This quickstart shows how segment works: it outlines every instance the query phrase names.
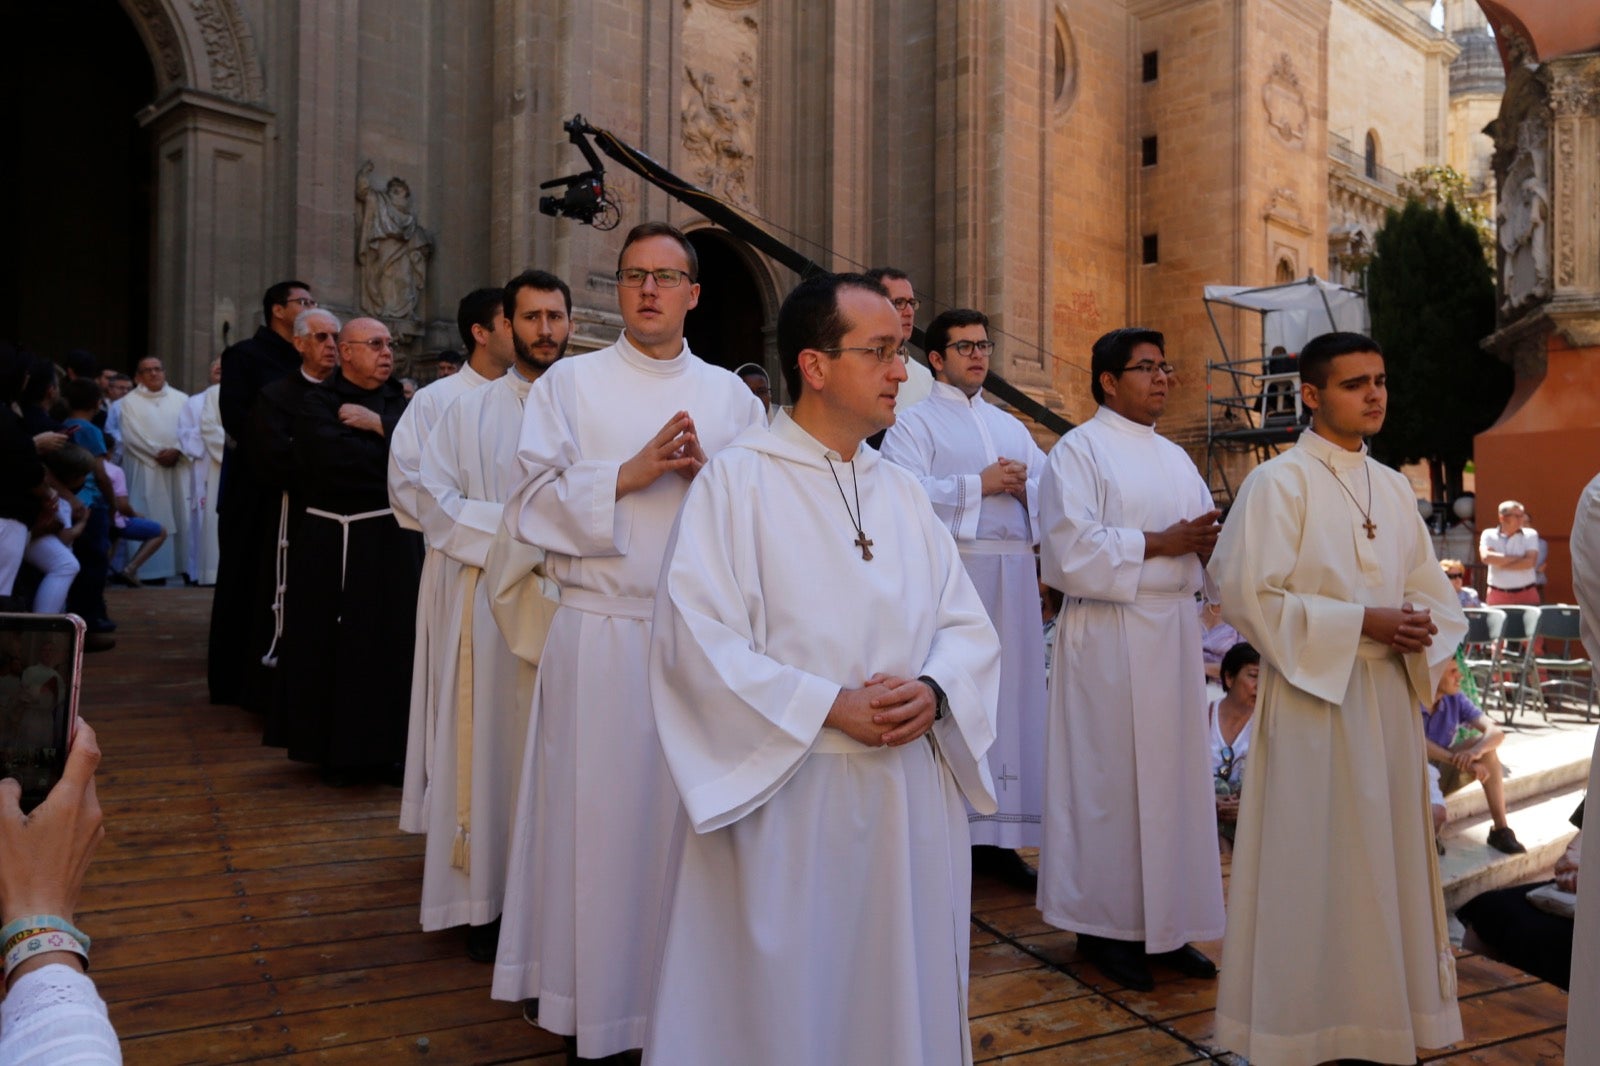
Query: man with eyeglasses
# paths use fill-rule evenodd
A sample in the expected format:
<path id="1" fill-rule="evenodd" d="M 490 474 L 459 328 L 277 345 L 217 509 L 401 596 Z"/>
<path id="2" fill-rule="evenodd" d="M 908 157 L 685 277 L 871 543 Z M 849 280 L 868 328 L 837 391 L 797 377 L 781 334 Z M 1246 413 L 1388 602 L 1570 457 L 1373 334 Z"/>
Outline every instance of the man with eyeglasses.
<path id="1" fill-rule="evenodd" d="M 525 480 L 506 502 L 504 523 L 516 539 L 545 550 L 547 573 L 560 588 L 560 602 L 542 655 L 516 808 L 502 928 L 492 992 L 497 1000 L 539 1000 L 537 1025 L 569 1037 L 578 1057 L 604 1057 L 642 1046 L 648 1019 L 677 799 L 657 739 L 646 675 L 654 592 L 667 539 L 688 485 L 712 456 L 746 428 L 765 425 L 765 411 L 738 376 L 699 360 L 684 342 L 684 318 L 699 299 L 698 258 L 687 236 L 664 222 L 637 225 L 624 240 L 615 272 L 623 333 L 610 347 L 555 363 L 529 390 L 518 452 Z"/>
<path id="2" fill-rule="evenodd" d="M 1516 605 L 1536 606 L 1540 604 L 1536 570 L 1539 557 L 1539 536 L 1535 530 L 1527 526 L 1525 507 L 1515 499 L 1499 503 L 1497 527 L 1482 531 L 1479 543 L 1480 558 L 1487 564 L 1487 590 L 1486 601 L 1489 606 Z"/>
<path id="3" fill-rule="evenodd" d="M 140 578 L 143 583 L 161 583 L 183 572 L 188 557 L 189 463 L 178 442 L 179 424 L 188 394 L 168 385 L 162 360 L 153 355 L 139 360 L 134 371 L 138 386 L 123 400 L 121 420 L 128 494 L 133 509 L 170 531 L 165 545 L 142 564 Z"/>
<path id="4" fill-rule="evenodd" d="M 1092 419 L 1063 436 L 1049 455 L 1039 490 L 1042 579 L 1067 597 L 1055 634 L 1046 761 L 1047 780 L 1037 902 L 1047 923 L 1078 933 L 1078 950 L 1119 985 L 1148 992 L 1153 986 L 1150 961 L 1192 977 L 1214 978 L 1217 968 L 1191 944 L 1222 937 L 1224 917 L 1208 736 L 1201 630 L 1195 623 L 1195 597 L 1207 588 L 1204 567 L 1221 527 L 1206 484 L 1184 450 L 1155 432 L 1173 379 L 1160 331 L 1127 327 L 1103 335 L 1092 346 L 1091 391 L 1100 408 Z"/>
<path id="5" fill-rule="evenodd" d="M 915 314 L 920 305 L 908 273 L 895 267 L 883 266 L 867 271 L 866 276 L 884 286 L 900 319 L 902 347 L 908 346 L 915 327 Z M 911 356 L 908 347 L 904 358 L 907 374 L 907 380 L 902 382 L 896 398 L 896 411 L 901 412 L 926 399 L 932 392 L 934 377 L 930 370 Z"/>
<path id="6" fill-rule="evenodd" d="M 397 383 L 391 380 L 395 356 L 387 326 L 372 318 L 358 318 L 344 325 L 339 338 L 340 366 L 325 384 L 305 389 L 293 423 L 293 493 L 305 507 L 289 559 L 284 607 L 287 621 L 280 652 L 280 706 L 289 758 L 320 766 L 326 783 L 338 786 L 367 780 L 399 785 L 399 766 L 404 754 L 420 555 L 419 537 L 397 525 L 387 497 L 386 474 L 389 445 L 406 403 Z"/>
<path id="7" fill-rule="evenodd" d="M 318 306 L 307 283 L 291 279 L 272 284 L 262 296 L 262 323 L 253 335 L 234 344 L 223 351 L 218 409 L 230 443 L 225 449 L 217 501 L 219 554 L 208 645 L 208 690 L 212 704 L 238 704 L 260 712 L 267 709 L 272 677 L 259 662 L 274 626 L 270 613 L 281 492 L 261 480 L 252 452 L 254 410 L 262 391 L 276 381 L 293 376 L 302 359 L 294 342 L 296 317 Z"/>
<path id="8" fill-rule="evenodd" d="M 1001 637 L 1001 693 L 996 738 L 987 755 L 1000 807 L 994 814 L 969 813 L 975 870 L 988 870 L 1031 889 L 1036 886 L 1034 871 L 1011 849 L 1040 846 L 1046 717 L 1045 652 L 1037 605 L 1037 579 L 1033 547 L 1039 541 L 1038 500 L 1045 457 L 1020 420 L 989 403 L 981 394 L 993 352 L 986 315 L 973 309 L 941 311 L 926 329 L 927 354 L 936 379 L 929 400 L 898 413 L 881 446 L 882 455 L 918 477 L 936 513 L 955 539 L 964 565 Z"/>

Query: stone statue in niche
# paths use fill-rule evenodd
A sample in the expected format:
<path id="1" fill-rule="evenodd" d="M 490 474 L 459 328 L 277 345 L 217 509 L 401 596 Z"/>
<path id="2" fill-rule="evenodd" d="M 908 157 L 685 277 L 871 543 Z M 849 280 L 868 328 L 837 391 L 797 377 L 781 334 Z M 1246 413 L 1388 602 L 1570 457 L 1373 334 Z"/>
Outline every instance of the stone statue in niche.
<path id="1" fill-rule="evenodd" d="M 752 131 L 756 110 L 754 63 L 751 55 L 740 53 L 736 83 L 731 89 L 724 89 L 714 71 L 685 69 L 686 85 L 682 115 L 683 143 L 695 165 L 694 178 L 701 187 L 725 199 L 740 203 L 750 202 L 750 174 L 753 163 Z"/>
<path id="2" fill-rule="evenodd" d="M 373 188 L 370 177 L 374 164 L 369 160 L 362 165 L 357 174 L 356 197 L 361 206 L 359 242 L 357 253 L 360 285 L 358 303 L 363 312 L 391 323 L 411 323 L 420 320 L 420 300 L 425 287 L 427 263 L 434 246 L 433 236 L 420 226 L 414 214 L 409 186 L 401 177 L 391 177 L 382 190 Z"/>
<path id="3" fill-rule="evenodd" d="M 1500 184 L 1501 192 L 1496 214 L 1501 258 L 1502 313 L 1509 315 L 1534 302 L 1551 295 L 1551 207 L 1548 168 L 1548 130 L 1533 112 L 1525 116 L 1517 130 L 1515 152 Z"/>
<path id="4" fill-rule="evenodd" d="M 1281 52 L 1262 88 L 1262 98 L 1267 115 L 1269 128 L 1286 144 L 1297 149 L 1303 149 L 1306 139 L 1309 115 L 1299 77 L 1288 54 Z"/>

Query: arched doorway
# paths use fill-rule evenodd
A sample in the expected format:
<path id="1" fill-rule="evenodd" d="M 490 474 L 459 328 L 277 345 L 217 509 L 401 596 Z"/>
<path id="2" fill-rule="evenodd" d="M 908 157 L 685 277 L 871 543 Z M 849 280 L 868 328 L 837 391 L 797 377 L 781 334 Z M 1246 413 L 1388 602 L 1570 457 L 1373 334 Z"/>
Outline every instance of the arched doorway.
<path id="1" fill-rule="evenodd" d="M 127 368 L 147 351 L 151 302 L 152 162 L 149 132 L 139 127 L 135 114 L 153 98 L 157 82 L 147 49 L 117 0 L 95 0 L 81 4 L 26 3 L 7 6 L 1 55 L 6 99 L 14 101 L 4 141 L 11 146 L 13 163 L 5 167 L 5 220 L 0 238 L 6 250 L 0 275 L 0 336 L 58 361 L 71 348 L 87 348 L 106 365 Z"/>
<path id="2" fill-rule="evenodd" d="M 684 332 L 692 350 L 704 360 L 731 370 L 750 362 L 766 367 L 777 387 L 776 365 L 769 365 L 767 331 L 771 319 L 769 288 L 758 275 L 753 254 L 745 244 L 723 230 L 702 227 L 687 234 L 698 255 L 701 290 L 698 306 L 687 315 Z"/>

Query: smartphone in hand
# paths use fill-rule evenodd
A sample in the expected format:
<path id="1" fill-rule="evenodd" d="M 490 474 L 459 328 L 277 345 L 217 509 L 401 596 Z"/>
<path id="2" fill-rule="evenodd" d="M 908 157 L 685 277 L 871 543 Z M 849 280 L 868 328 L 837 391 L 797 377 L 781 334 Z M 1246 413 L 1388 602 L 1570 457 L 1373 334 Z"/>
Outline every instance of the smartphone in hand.
<path id="1" fill-rule="evenodd" d="M 63 773 L 78 708 L 85 623 L 77 615 L 0 614 L 0 778 L 14 777 L 22 787 L 21 808 L 26 813 L 41 803 Z"/>

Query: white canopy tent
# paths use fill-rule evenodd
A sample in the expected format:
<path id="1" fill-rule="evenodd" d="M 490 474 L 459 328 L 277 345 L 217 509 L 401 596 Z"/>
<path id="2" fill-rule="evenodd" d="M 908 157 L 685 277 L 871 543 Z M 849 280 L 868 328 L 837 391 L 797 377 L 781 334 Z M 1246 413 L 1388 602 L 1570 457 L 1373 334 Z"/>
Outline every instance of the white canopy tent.
<path id="1" fill-rule="evenodd" d="M 1216 304 L 1257 312 L 1263 316 L 1262 337 L 1262 356 L 1281 344 L 1287 352 L 1298 353 L 1309 338 L 1330 331 L 1368 332 L 1369 324 L 1365 296 L 1357 290 L 1310 276 L 1302 280 L 1266 287 L 1208 285 L 1204 287 L 1204 299 L 1226 363 L 1231 360 L 1211 306 Z"/>

